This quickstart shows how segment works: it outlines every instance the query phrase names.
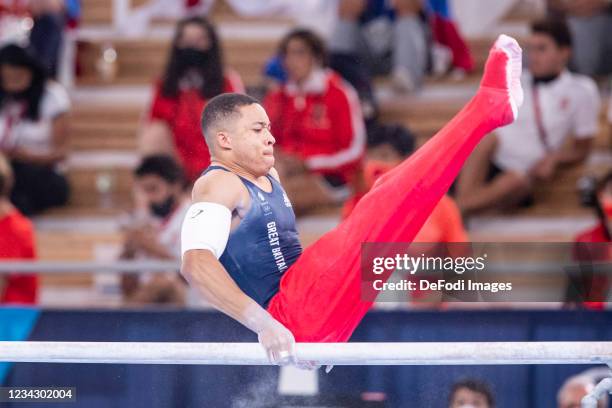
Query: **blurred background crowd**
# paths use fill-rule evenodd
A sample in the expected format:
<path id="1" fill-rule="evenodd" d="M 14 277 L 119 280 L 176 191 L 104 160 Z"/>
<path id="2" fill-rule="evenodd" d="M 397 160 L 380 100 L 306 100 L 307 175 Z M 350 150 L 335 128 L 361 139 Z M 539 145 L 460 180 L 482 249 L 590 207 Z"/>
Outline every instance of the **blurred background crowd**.
<path id="1" fill-rule="evenodd" d="M 223 92 L 245 92 L 261 100 L 271 118 L 278 171 L 295 209 L 304 247 L 338 224 L 382 175 L 409 156 L 439 130 L 474 95 L 490 45 L 500 32 L 517 37 L 524 50 L 524 104 L 515 123 L 487 136 L 467 162 L 450 192 L 439 204 L 419 234 L 418 242 L 612 242 L 612 104 L 610 94 L 612 67 L 612 3 L 607 0 L 339 0 L 335 1 L 145 0 L 0 0 L 0 258 L 60 262 L 54 274 L 5 274 L 0 277 L 0 300 L 6 304 L 35 304 L 45 307 L 204 306 L 173 267 L 162 273 L 61 273 L 61 262 L 80 261 L 120 266 L 122 261 L 159 261 L 162 266 L 180 260 L 180 226 L 189 202 L 190 187 L 211 160 L 200 129 L 200 115 L 208 100 Z M 485 385 L 468 379 L 454 386 L 449 406 L 493 407 L 494 397 Z M 575 395 L 592 385 L 579 377 L 568 380 L 558 395 L 559 407 L 575 407 Z M 605 278 L 597 286 L 608 297 L 609 283 Z M 402 307 L 424 307 L 406 298 Z M 606 303 L 586 304 L 586 308 L 605 309 Z M 556 308 L 570 303 L 561 293 Z M 448 307 L 430 302 L 427 307 Z"/>

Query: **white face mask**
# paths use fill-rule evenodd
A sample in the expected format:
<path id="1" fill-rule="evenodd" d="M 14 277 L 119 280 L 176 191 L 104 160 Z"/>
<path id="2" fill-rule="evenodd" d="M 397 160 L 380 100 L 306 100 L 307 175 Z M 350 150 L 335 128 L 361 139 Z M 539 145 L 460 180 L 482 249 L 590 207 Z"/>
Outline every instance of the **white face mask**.
<path id="1" fill-rule="evenodd" d="M 459 408 L 477 408 L 473 405 L 469 404 L 465 404 L 458 407 Z"/>

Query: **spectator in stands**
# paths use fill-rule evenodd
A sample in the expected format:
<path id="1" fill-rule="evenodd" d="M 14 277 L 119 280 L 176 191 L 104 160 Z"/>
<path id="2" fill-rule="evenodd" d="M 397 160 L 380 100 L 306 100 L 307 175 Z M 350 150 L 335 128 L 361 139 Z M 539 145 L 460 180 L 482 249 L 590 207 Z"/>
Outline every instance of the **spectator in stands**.
<path id="1" fill-rule="evenodd" d="M 338 20 L 330 40 L 330 50 L 336 59 L 340 55 L 351 58 L 357 58 L 358 62 L 367 66 L 372 75 L 384 75 L 391 74 L 393 83 L 399 91 L 413 91 L 421 85 L 428 66 L 429 51 L 428 42 L 431 35 L 428 25 L 423 13 L 423 0 L 395 0 L 391 2 L 380 0 L 340 0 L 338 11 Z"/>
<path id="2" fill-rule="evenodd" d="M 15 183 L 12 195 L 13 204 L 27 215 L 37 214 L 48 208 L 65 204 L 68 200 L 69 188 L 67 180 L 61 171 L 61 164 L 68 154 L 68 113 L 70 109 L 70 100 L 65 90 L 60 84 L 47 79 L 44 69 L 30 49 L 10 44 L 0 50 L 0 150 L 10 159 L 15 177 Z"/>
<path id="3" fill-rule="evenodd" d="M 585 75 L 603 75 L 612 73 L 612 3 L 608 0 L 586 0 L 578 1 L 556 0 L 547 0 L 553 14 L 566 16 L 574 39 L 572 67 L 578 72 Z"/>
<path id="4" fill-rule="evenodd" d="M 224 67 L 220 43 L 215 29 L 210 22 L 201 17 L 191 17 L 180 21 L 178 24 L 163 79 L 155 86 L 154 96 L 145 126 L 141 133 L 141 150 L 142 154 L 167 153 L 177 156 L 185 170 L 188 181 L 193 182 L 210 163 L 210 156 L 200 129 L 200 116 L 208 100 L 215 96 L 225 92 L 244 92 L 244 88 L 238 74 Z"/>
<path id="5" fill-rule="evenodd" d="M 590 245 L 594 243 L 612 243 L 612 168 L 601 177 L 588 177 L 581 179 L 579 187 L 583 204 L 593 207 L 598 222 L 595 226 L 580 233 L 575 239 L 575 244 L 573 250 L 573 259 L 581 265 L 581 274 L 574 274 L 569 277 L 565 300 L 567 305 L 579 305 L 591 309 L 601 310 L 605 308 L 605 301 L 608 297 L 611 282 L 606 273 L 601 273 L 593 268 L 594 263 L 604 264 L 612 261 L 611 245 Z"/>
<path id="6" fill-rule="evenodd" d="M 458 180 L 456 189 L 458 205 L 467 213 L 494 207 L 506 207 L 518 204 L 528 204 L 534 183 L 538 181 L 550 182 L 558 167 L 583 161 L 589 154 L 593 138 L 598 133 L 600 104 L 599 94 L 596 85 L 590 78 L 569 72 L 566 67 L 571 54 L 572 40 L 569 28 L 562 20 L 542 20 L 532 24 L 527 50 L 529 72 L 523 76 L 522 83 L 525 93 L 525 102 L 521 109 L 518 120 L 484 139 L 467 162 Z"/>
<path id="7" fill-rule="evenodd" d="M 435 43 L 449 51 L 451 55 L 452 76 L 456 78 L 460 79 L 473 70 L 475 65 L 473 57 L 469 48 L 466 42 L 462 36 L 454 20 L 450 9 L 449 0 L 428 0 L 429 21 Z M 436 65 L 435 53 L 432 57 L 432 64 Z M 433 65 L 432 71 L 437 74 L 438 68 Z M 439 69 L 443 74 L 443 70 L 448 67 L 441 65 Z"/>
<path id="8" fill-rule="evenodd" d="M 185 180 L 181 167 L 170 155 L 152 155 L 144 158 L 134 173 L 136 181 L 136 194 L 144 208 L 143 214 L 139 214 L 125 229 L 125 241 L 122 259 L 172 260 L 180 260 L 180 234 L 182 222 L 191 201 L 185 196 Z M 135 303 L 171 303 L 180 304 L 184 303 L 186 286 L 176 270 L 165 274 L 124 275 L 122 285 L 125 301 Z"/>
<path id="9" fill-rule="evenodd" d="M 612 242 L 612 169 L 600 177 L 593 177 L 588 183 L 586 190 L 581 192 L 583 203 L 593 207 L 597 218 L 597 226 L 580 234 L 575 241 L 580 242 Z"/>
<path id="10" fill-rule="evenodd" d="M 574 376 L 567 379 L 559 391 L 557 395 L 558 408 L 580 408 L 582 398 L 592 391 L 596 384 L 591 377 L 583 374 Z M 605 394 L 598 402 L 597 408 L 608 408 L 608 398 Z"/>
<path id="11" fill-rule="evenodd" d="M 34 23 L 30 35 L 30 43 L 50 77 L 55 78 L 57 77 L 63 40 L 64 30 L 66 23 L 65 19 L 64 0 L 30 0 L 30 10 Z"/>
<path id="12" fill-rule="evenodd" d="M 449 399 L 449 408 L 493 408 L 495 405 L 493 394 L 488 384 L 478 380 L 470 379 L 466 379 L 455 383 L 452 387 Z"/>
<path id="13" fill-rule="evenodd" d="M 13 182 L 12 171 L 8 162 L 0 153 L 0 260 L 35 259 L 36 257 L 34 230 L 32 223 L 26 218 L 11 204 L 9 197 Z M 0 303 L 20 303 L 31 304 L 37 302 L 38 278 L 34 275 L 0 275 Z"/>
<path id="14" fill-rule="evenodd" d="M 325 68 L 326 54 L 323 42 L 316 34 L 308 30 L 298 29 L 291 32 L 280 42 L 279 53 L 287 73 L 287 82 L 278 89 L 268 94 L 264 103 L 272 124 L 272 132 L 276 140 L 277 167 L 284 186 L 290 197 L 296 213 L 302 213 L 320 205 L 327 205 L 343 201 L 350 195 L 350 185 L 355 179 L 365 148 L 365 129 L 358 98 L 353 88 L 334 72 Z"/>

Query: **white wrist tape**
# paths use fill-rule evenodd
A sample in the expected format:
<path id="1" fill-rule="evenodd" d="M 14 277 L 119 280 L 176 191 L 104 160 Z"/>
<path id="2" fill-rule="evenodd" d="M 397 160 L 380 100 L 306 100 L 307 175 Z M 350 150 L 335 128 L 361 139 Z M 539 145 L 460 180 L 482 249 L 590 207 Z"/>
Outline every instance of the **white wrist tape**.
<path id="1" fill-rule="evenodd" d="M 181 252 L 183 256 L 188 251 L 194 249 L 206 249 L 211 251 L 217 259 L 220 258 L 226 246 L 229 237 L 231 226 L 231 211 L 226 207 L 220 204 L 208 202 L 196 202 L 188 210 L 182 225 L 181 238 Z"/>

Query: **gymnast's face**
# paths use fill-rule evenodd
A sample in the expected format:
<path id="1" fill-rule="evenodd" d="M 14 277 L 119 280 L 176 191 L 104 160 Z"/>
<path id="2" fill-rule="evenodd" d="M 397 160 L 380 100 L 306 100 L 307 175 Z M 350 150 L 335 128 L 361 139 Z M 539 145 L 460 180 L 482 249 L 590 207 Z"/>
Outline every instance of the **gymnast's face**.
<path id="1" fill-rule="evenodd" d="M 270 130 L 270 121 L 263 107 L 259 104 L 253 104 L 239 107 L 240 114 L 239 118 L 228 128 L 228 138 L 224 142 L 229 144 L 233 158 L 238 164 L 253 175 L 260 176 L 267 174 L 274 165 L 275 160 L 273 155 L 274 151 L 273 147 L 275 140 Z"/>

